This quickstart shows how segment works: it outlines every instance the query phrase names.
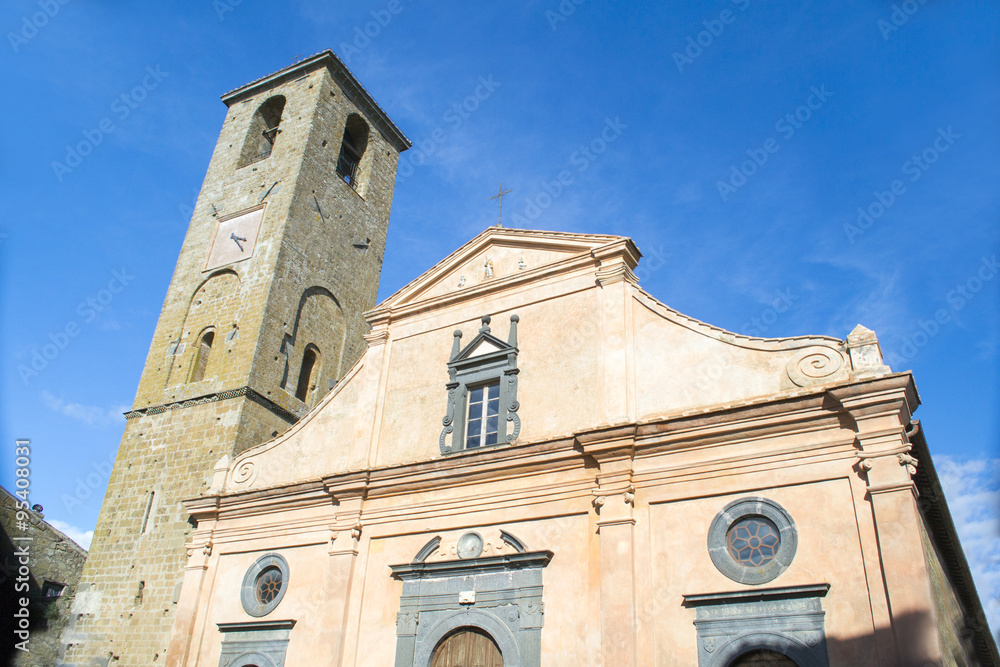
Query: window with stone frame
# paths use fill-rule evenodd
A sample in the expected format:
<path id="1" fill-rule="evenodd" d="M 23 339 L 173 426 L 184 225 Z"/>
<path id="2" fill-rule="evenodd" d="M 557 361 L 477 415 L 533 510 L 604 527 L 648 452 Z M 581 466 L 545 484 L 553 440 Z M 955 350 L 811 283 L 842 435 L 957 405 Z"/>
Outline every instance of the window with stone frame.
<path id="1" fill-rule="evenodd" d="M 489 315 L 482 317 L 482 325 L 477 334 L 467 346 L 461 347 L 462 331 L 455 331 L 451 356 L 448 363 L 449 381 L 446 385 L 448 393 L 446 414 L 442 421 L 444 426 L 439 441 L 441 452 L 445 454 L 511 443 L 517 438 L 520 430 L 517 396 L 518 371 L 517 366 L 517 315 L 511 315 L 508 340 L 504 341 L 493 335 L 489 326 L 491 319 Z"/>
<path id="2" fill-rule="evenodd" d="M 500 396 L 500 381 L 495 381 L 474 387 L 468 388 L 467 401 L 465 449 L 470 449 L 498 444 Z"/>

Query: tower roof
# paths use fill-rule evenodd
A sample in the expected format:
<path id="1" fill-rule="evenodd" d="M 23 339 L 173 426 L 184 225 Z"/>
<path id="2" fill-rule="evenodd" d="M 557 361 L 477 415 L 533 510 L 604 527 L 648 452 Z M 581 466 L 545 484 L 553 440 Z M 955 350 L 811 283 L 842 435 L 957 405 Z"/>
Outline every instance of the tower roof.
<path id="1" fill-rule="evenodd" d="M 374 123 L 385 137 L 391 141 L 401 153 L 412 145 L 410 141 L 390 119 L 385 112 L 333 51 L 328 49 L 301 60 L 289 66 L 225 93 L 220 99 L 228 106 L 252 96 L 264 89 L 291 80 L 325 66 L 337 82 Z"/>

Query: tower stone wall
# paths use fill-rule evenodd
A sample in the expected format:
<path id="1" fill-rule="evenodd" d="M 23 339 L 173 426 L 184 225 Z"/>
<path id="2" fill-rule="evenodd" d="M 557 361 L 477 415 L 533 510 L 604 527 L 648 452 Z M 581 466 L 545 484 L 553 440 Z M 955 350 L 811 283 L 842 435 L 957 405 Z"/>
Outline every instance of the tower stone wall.
<path id="1" fill-rule="evenodd" d="M 375 305 L 399 153 L 410 144 L 336 57 L 329 50 L 224 95 L 228 111 L 171 280 L 113 470 L 68 630 L 64 635 L 66 665 L 153 665 L 164 658 L 186 557 L 184 543 L 191 526 L 180 500 L 197 496 L 208 487 L 214 463 L 225 455 L 234 455 L 284 431 L 330 390 L 364 351 L 366 326 L 362 313 Z M 337 166 L 349 121 L 354 142 L 365 144 L 349 176 Z M 303 398 L 295 396 L 307 348 L 316 357 Z M 358 141 L 358 126 L 368 131 L 366 141 Z"/>

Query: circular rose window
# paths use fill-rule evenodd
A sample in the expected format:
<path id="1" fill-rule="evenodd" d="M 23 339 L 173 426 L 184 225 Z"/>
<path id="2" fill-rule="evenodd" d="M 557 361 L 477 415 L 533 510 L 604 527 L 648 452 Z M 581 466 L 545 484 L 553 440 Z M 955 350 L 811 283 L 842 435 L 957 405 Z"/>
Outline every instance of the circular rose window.
<path id="1" fill-rule="evenodd" d="M 727 547 L 732 558 L 738 563 L 746 567 L 759 567 L 774 559 L 780 545 L 780 534 L 778 529 L 772 521 L 760 516 L 743 518 L 731 525 L 727 534 Z"/>
<path id="2" fill-rule="evenodd" d="M 732 580 L 746 584 L 761 584 L 775 579 L 792 563 L 797 547 L 797 531 L 795 525 L 787 511 L 774 501 L 760 497 L 747 497 L 729 503 L 716 516 L 709 527 L 708 546 L 711 559 L 719 571 Z"/>
<path id="3" fill-rule="evenodd" d="M 264 616 L 274 610 L 280 602 L 288 587 L 288 564 L 282 556 L 272 553 L 260 557 L 252 564 L 245 574 L 241 590 L 241 602 L 244 609 L 249 615 L 256 617 Z"/>
<path id="4" fill-rule="evenodd" d="M 280 570 L 276 567 L 270 567 L 258 576 L 256 587 L 256 595 L 258 602 L 262 605 L 267 605 L 275 599 L 281 590 L 282 582 L 282 575 Z"/>

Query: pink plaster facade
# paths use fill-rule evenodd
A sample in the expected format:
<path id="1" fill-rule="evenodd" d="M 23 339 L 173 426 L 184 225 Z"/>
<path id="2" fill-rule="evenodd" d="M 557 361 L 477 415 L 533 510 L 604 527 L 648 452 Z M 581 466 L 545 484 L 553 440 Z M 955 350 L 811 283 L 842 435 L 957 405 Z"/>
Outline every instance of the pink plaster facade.
<path id="1" fill-rule="evenodd" d="M 420 562 L 441 565 L 462 561 L 457 540 L 470 531 L 483 537 L 482 559 L 508 559 L 519 550 L 503 537 L 512 534 L 530 552 L 552 552 L 543 572 L 540 658 L 506 655 L 505 665 L 708 665 L 727 650 L 725 641 L 703 638 L 695 623 L 705 596 L 717 595 L 737 611 L 759 599 L 797 600 L 818 589 L 822 634 L 796 636 L 821 665 L 987 664 L 997 656 L 984 621 L 962 557 L 942 547 L 950 525 L 933 524 L 919 498 L 939 488 L 914 417 L 919 400 L 911 374 L 886 368 L 874 334 L 860 326 L 847 337 L 752 338 L 726 332 L 673 311 L 641 289 L 635 276 L 640 251 L 625 237 L 502 229 L 493 226 L 369 312 L 368 349 L 332 392 L 284 435 L 217 464 L 209 492 L 185 503 L 196 522 L 166 663 L 173 667 L 250 664 L 222 661 L 226 625 L 293 621 L 283 664 L 346 666 L 417 664 L 400 654 L 400 639 L 424 621 L 400 614 L 404 583 L 390 568 L 411 563 L 433 537 L 441 540 Z M 440 446 L 455 435 L 442 433 L 454 329 L 469 343 L 489 314 L 492 335 L 506 341 L 512 315 L 518 315 L 517 394 L 520 431 L 512 443 L 474 450 L 443 454 Z M 788 567 L 766 583 L 741 583 L 723 573 L 709 557 L 709 526 L 728 503 L 751 497 L 763 497 L 783 507 L 793 521 L 798 545 Z M 244 575 L 258 557 L 278 553 L 288 564 L 287 590 L 276 608 L 263 618 L 251 617 L 240 602 Z M 474 626 L 476 604 L 458 606 Z M 974 632 L 949 631 L 957 618 Z"/>

